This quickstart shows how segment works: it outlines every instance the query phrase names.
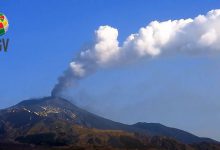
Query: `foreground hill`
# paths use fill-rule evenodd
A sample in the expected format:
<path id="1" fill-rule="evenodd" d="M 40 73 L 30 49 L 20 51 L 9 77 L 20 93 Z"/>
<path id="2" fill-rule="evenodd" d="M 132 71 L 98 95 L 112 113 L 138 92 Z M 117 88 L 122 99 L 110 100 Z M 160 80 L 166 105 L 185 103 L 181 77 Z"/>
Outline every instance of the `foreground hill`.
<path id="1" fill-rule="evenodd" d="M 56 150 L 55 146 L 62 146 L 61 149 L 153 149 L 167 149 L 171 150 L 173 149 L 177 150 L 209 149 L 209 148 L 220 149 L 218 143 L 213 140 L 205 138 L 201 138 L 181 130 L 167 127 L 159 124 L 139 123 L 132 125 L 128 125 L 116 122 L 103 118 L 79 108 L 68 101 L 64 99 L 56 97 L 46 97 L 46 98 L 27 100 L 23 101 L 16 105 L 0 111 L 0 149 L 47 149 L 52 147 Z"/>

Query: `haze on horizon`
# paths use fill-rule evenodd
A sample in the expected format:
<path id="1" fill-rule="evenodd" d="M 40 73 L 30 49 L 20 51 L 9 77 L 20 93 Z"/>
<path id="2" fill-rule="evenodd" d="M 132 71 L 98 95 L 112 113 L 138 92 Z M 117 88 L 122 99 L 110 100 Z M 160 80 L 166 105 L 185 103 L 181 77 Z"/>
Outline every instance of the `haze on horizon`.
<path id="1" fill-rule="evenodd" d="M 220 63 L 219 59 L 218 46 L 220 36 L 218 26 L 219 22 L 219 17 L 213 21 L 208 20 L 208 23 L 204 23 L 202 18 L 198 19 L 198 15 L 207 15 L 206 18 L 218 16 L 218 11 L 207 14 L 209 10 L 216 10 L 220 2 L 180 1 L 160 1 L 156 2 L 152 1 L 146 2 L 141 0 L 136 2 L 129 1 L 126 5 L 117 1 L 105 2 L 86 1 L 64 2 L 60 4 L 46 2 L 42 1 L 32 3 L 28 1 L 19 1 L 17 5 L 13 5 L 12 1 L 4 2 L 0 2 L 1 9 L 0 10 L 6 14 L 10 23 L 10 27 L 8 33 L 3 37 L 9 37 L 11 41 L 8 53 L 0 53 L 0 63 L 2 72 L 0 80 L 0 88 L 1 92 L 0 97 L 2 101 L 0 108 L 8 107 L 24 99 L 35 97 L 48 96 L 58 78 L 69 65 L 73 58 L 76 58 L 77 62 L 84 64 L 88 62 L 95 66 L 95 73 L 76 83 L 77 85 L 66 89 L 61 95 L 70 99 L 76 104 L 90 111 L 113 120 L 131 124 L 139 121 L 148 122 L 155 122 L 192 132 L 197 135 L 209 137 L 220 140 L 220 134 L 219 130 L 220 122 L 219 109 L 220 111 L 219 92 L 220 86 L 219 82 L 220 72 L 219 68 Z M 156 39 L 151 46 L 137 47 L 132 41 L 129 48 L 124 48 L 124 41 L 133 33 L 143 34 L 139 28 L 149 26 L 150 22 L 157 20 L 156 28 L 161 25 L 161 21 L 187 19 L 182 22 L 169 27 L 186 31 L 191 31 L 190 36 L 178 36 L 177 38 L 171 34 L 168 40 L 164 36 Z M 80 51 L 86 50 L 94 44 L 101 44 L 101 51 L 115 48 L 120 50 L 136 48 L 138 52 L 147 49 L 144 53 L 152 59 L 145 59 L 141 58 L 133 63 L 114 65 L 102 64 L 110 54 L 102 56 L 103 53 L 94 58 L 85 60 L 77 57 Z M 186 40 L 192 41 L 193 51 L 185 53 L 175 53 L 159 55 L 163 49 L 167 49 L 166 45 L 174 37 L 174 43 L 176 43 Z M 106 25 L 107 29 L 111 34 L 106 37 L 100 25 Z M 196 22 L 185 30 L 184 26 L 192 21 Z M 110 43 L 107 49 L 102 44 L 109 41 L 110 36 Z M 74 70 L 82 73 L 82 69 L 78 65 Z M 179 46 L 171 42 L 171 46 L 177 47 Z M 126 55 L 126 59 L 134 59 L 131 57 Z M 196 26 L 197 20 L 201 24 Z M 93 38 L 95 29 L 97 34 Z M 199 34 L 194 36 L 194 32 Z M 187 45 L 187 41 L 182 43 Z M 190 17 L 192 20 L 186 20 Z M 97 64 L 93 62 L 102 62 Z M 197 54 L 202 51 L 201 55 Z M 96 50 L 92 49 L 92 53 Z"/>

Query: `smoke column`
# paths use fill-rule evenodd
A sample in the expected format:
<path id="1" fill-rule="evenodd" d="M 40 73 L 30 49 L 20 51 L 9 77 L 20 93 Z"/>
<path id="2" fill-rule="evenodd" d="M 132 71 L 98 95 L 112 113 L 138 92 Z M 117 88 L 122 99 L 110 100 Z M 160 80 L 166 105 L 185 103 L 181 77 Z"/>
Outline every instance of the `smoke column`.
<path id="1" fill-rule="evenodd" d="M 189 55 L 202 54 L 214 54 L 220 51 L 220 9 L 210 11 L 205 15 L 199 15 L 193 19 L 170 20 L 162 22 L 154 21 L 145 27 L 139 29 L 138 33 L 132 34 L 122 43 L 122 46 L 119 46 L 118 37 L 118 30 L 108 25 L 104 26 L 100 26 L 95 32 L 95 43 L 91 47 L 80 52 L 77 58 L 72 61 L 67 69 L 59 79 L 52 91 L 52 96 L 59 96 L 63 91 L 79 81 L 80 80 L 101 68 L 105 68 L 128 64 L 137 61 L 142 58 L 146 58 L 149 59 L 153 57 L 159 56 L 163 54 L 180 53 Z"/>

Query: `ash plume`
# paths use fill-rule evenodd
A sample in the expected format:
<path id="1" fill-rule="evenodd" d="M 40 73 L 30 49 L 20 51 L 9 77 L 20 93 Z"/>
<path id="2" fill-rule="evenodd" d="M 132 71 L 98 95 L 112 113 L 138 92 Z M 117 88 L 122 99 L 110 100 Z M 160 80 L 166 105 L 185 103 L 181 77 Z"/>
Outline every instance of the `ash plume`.
<path id="1" fill-rule="evenodd" d="M 92 73 L 96 72 L 98 69 L 112 67 L 120 65 L 125 65 L 139 60 L 143 58 L 149 59 L 155 57 L 165 54 L 180 53 L 189 55 L 214 54 L 220 51 L 220 9 L 218 9 L 209 11 L 206 15 L 199 15 L 193 19 L 189 18 L 189 19 L 171 20 L 160 22 L 158 21 L 154 21 L 150 23 L 145 27 L 140 28 L 138 32 L 127 37 L 127 39 L 119 47 L 118 34 L 118 30 L 108 25 L 104 26 L 100 26 L 95 32 L 95 43 L 91 47 L 80 52 L 79 56 L 70 63 L 68 68 L 58 80 L 58 82 L 55 86 L 52 91 L 52 96 L 57 96 L 63 92 L 63 91 L 79 81 Z"/>

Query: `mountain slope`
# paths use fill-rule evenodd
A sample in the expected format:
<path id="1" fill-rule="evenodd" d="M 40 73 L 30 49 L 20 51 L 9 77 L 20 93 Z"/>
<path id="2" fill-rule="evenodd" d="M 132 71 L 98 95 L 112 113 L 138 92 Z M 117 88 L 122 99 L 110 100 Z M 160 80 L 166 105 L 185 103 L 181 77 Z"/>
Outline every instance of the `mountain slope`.
<path id="1" fill-rule="evenodd" d="M 143 129 L 147 131 L 150 131 L 151 135 L 164 136 L 170 137 L 184 143 L 197 143 L 206 141 L 207 142 L 215 142 L 214 140 L 207 138 L 202 138 L 194 135 L 185 131 L 178 129 L 164 126 L 164 125 L 157 123 L 142 123 L 140 122 L 133 125 L 131 126 L 138 128 Z"/>
<path id="2" fill-rule="evenodd" d="M 129 141 L 135 145 L 141 145 L 146 147 L 146 144 L 150 145 L 155 141 L 154 146 L 162 141 L 169 144 L 174 143 L 174 147 L 179 144 L 176 143 L 175 139 L 186 144 L 188 143 L 201 142 L 213 142 L 213 140 L 201 138 L 181 130 L 167 127 L 159 124 L 139 123 L 132 125 L 128 125 L 116 122 L 103 118 L 79 108 L 68 101 L 64 99 L 56 97 L 44 97 L 46 98 L 26 100 L 21 102 L 16 105 L 0 111 L 0 141 L 17 141 L 23 143 L 41 144 L 62 145 L 77 143 L 86 144 L 91 137 L 93 139 L 89 142 L 96 143 L 101 143 L 107 146 L 106 141 L 110 142 L 111 147 L 115 145 L 125 147 L 126 144 L 123 144 L 123 137 L 125 136 L 125 141 Z M 166 136 L 163 138 L 151 138 L 151 136 Z M 105 140 L 99 140 L 105 138 Z"/>

